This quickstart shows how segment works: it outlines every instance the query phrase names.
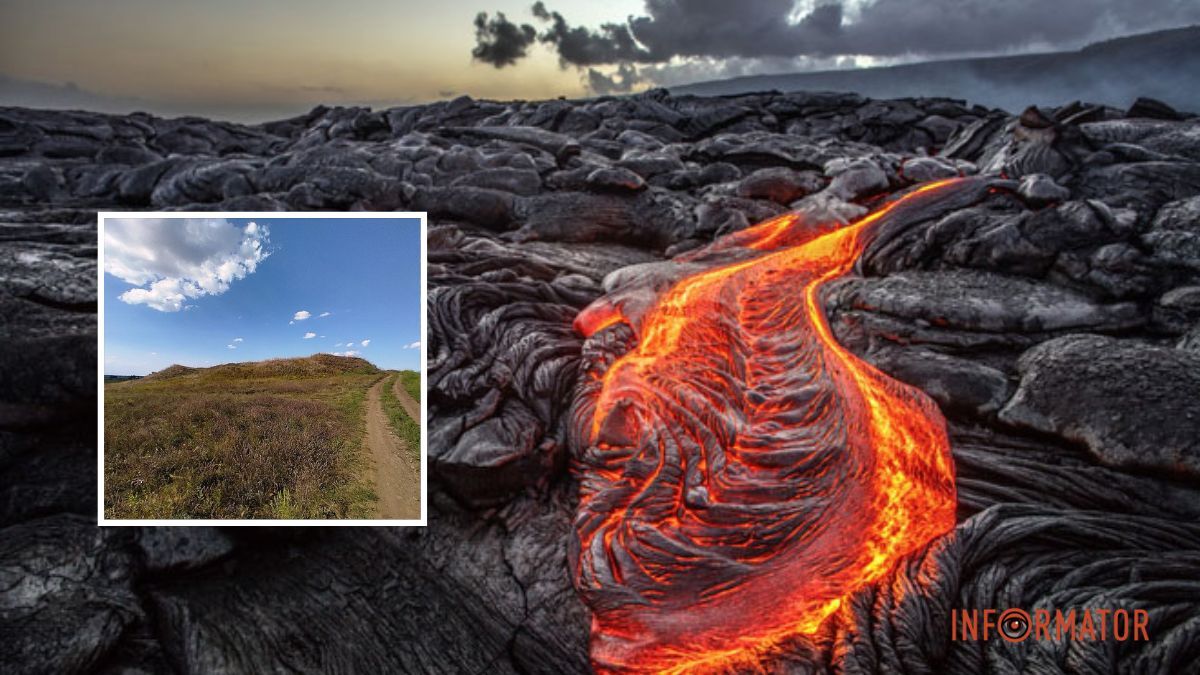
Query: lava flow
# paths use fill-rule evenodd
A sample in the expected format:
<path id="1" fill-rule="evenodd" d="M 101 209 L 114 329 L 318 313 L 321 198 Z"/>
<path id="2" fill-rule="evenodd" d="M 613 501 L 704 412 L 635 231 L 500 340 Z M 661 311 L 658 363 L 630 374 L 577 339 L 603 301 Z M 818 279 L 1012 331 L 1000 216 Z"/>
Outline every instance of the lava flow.
<path id="1" fill-rule="evenodd" d="M 575 326 L 595 344 L 611 344 L 633 335 L 633 348 L 609 362 L 599 358 L 582 381 L 572 420 L 573 468 L 581 485 L 572 560 L 576 586 L 593 611 L 591 659 L 599 672 L 694 672 L 727 668 L 791 636 L 812 634 L 856 590 L 879 579 L 899 559 L 955 525 L 955 493 L 952 461 L 942 415 L 923 393 L 884 375 L 837 344 L 824 316 L 819 291 L 824 283 L 849 272 L 867 244 L 884 228 L 948 195 L 980 190 L 976 179 L 954 179 L 919 187 L 844 228 L 812 227 L 793 213 L 726 237 L 682 260 L 700 269 L 675 281 L 640 312 L 620 294 L 599 301 L 580 315 Z"/>

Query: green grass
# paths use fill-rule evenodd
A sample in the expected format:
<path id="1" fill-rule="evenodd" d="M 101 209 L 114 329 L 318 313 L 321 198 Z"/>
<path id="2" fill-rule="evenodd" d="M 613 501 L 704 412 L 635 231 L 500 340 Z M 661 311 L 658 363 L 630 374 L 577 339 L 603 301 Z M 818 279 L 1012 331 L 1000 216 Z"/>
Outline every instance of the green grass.
<path id="1" fill-rule="evenodd" d="M 409 416 L 396 396 L 394 391 L 395 377 L 401 378 L 401 385 L 408 391 L 408 381 L 404 379 L 406 374 L 418 375 L 417 382 L 419 387 L 419 375 L 410 371 L 401 371 L 395 375 L 390 377 L 383 387 L 381 399 L 383 409 L 392 427 L 405 445 L 414 461 L 419 463 L 420 457 L 420 423 Z"/>
<path id="2" fill-rule="evenodd" d="M 406 370 L 400 372 L 399 376 L 401 379 L 401 386 L 418 404 L 421 400 L 421 388 L 420 373 Z"/>
<path id="3" fill-rule="evenodd" d="M 367 482 L 362 445 L 366 391 L 382 374 L 364 360 L 321 355 L 307 359 L 285 359 L 252 364 L 230 364 L 207 369 L 173 367 L 151 377 L 105 385 L 105 436 L 104 489 L 105 511 L 108 518 L 188 519 L 355 518 L 371 516 L 376 498 Z"/>

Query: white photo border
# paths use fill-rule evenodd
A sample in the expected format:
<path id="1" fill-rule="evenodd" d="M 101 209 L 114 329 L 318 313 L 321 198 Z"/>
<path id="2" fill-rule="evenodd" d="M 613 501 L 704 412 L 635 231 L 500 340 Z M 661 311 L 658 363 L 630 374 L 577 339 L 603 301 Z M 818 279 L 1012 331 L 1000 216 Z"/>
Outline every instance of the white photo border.
<path id="1" fill-rule="evenodd" d="M 246 526 L 250 527 L 369 526 L 426 526 L 428 513 L 428 443 L 427 358 L 427 235 L 428 221 L 426 212 L 362 211 L 345 212 L 321 211 L 99 211 L 97 223 L 97 338 L 98 342 L 97 361 L 97 525 L 102 526 Z M 406 519 L 113 519 L 104 517 L 104 373 L 105 354 L 104 229 L 106 220 L 134 218 L 192 219 L 196 218 L 275 219 L 376 219 L 420 220 L 420 372 L 421 394 L 420 400 L 421 430 L 420 455 L 420 520 Z"/>

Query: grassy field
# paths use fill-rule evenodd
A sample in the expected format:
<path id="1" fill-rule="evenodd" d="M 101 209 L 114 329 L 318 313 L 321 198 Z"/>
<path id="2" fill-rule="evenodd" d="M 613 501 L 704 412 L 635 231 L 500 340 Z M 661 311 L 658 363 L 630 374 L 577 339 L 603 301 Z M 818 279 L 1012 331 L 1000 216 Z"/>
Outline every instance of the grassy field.
<path id="1" fill-rule="evenodd" d="M 411 418 L 404 409 L 394 393 L 394 378 L 398 377 L 402 388 L 419 402 L 420 374 L 412 371 L 401 371 L 390 377 L 383 388 L 381 399 L 384 411 L 388 418 L 391 425 L 399 437 L 404 442 L 414 461 L 419 463 L 420 455 L 420 422 Z M 416 384 L 416 394 L 410 385 L 414 380 Z"/>
<path id="2" fill-rule="evenodd" d="M 105 385 L 105 426 L 104 497 L 107 518 L 253 518 L 369 518 L 376 497 L 363 476 L 364 403 L 367 389 L 385 374 L 363 359 L 318 355 L 313 357 L 227 365 L 204 369 L 174 366 L 142 379 Z"/>
<path id="3" fill-rule="evenodd" d="M 421 399 L 421 391 L 420 372 L 407 371 L 400 371 L 401 386 L 413 399 L 419 403 Z"/>

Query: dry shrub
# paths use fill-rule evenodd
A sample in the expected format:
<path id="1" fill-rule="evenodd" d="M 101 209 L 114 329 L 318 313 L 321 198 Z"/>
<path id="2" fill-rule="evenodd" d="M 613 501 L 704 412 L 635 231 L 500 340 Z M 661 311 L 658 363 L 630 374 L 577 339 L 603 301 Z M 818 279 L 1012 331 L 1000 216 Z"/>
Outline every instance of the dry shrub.
<path id="1" fill-rule="evenodd" d="M 107 402 L 105 426 L 105 502 L 110 518 L 201 518 L 344 517 L 345 505 L 339 497 L 339 489 L 350 481 L 345 439 L 352 435 L 335 409 L 327 403 L 260 394 L 250 396 L 209 393 L 173 394 L 158 391 L 156 395 L 122 397 Z"/>

